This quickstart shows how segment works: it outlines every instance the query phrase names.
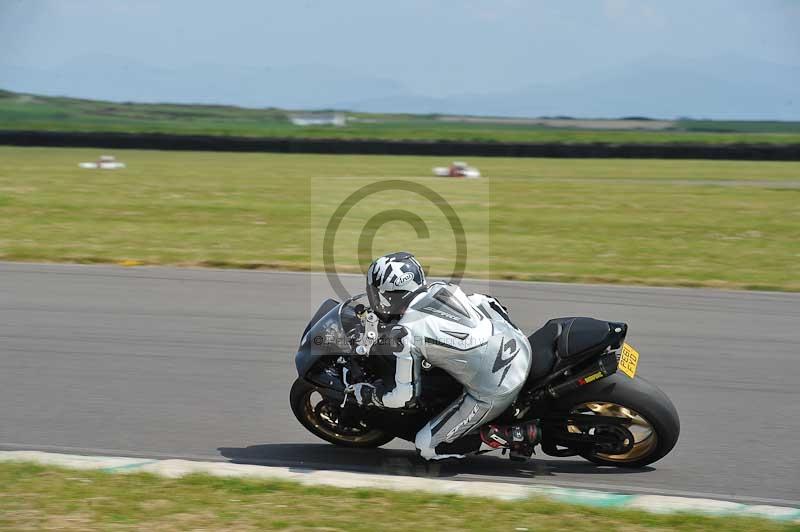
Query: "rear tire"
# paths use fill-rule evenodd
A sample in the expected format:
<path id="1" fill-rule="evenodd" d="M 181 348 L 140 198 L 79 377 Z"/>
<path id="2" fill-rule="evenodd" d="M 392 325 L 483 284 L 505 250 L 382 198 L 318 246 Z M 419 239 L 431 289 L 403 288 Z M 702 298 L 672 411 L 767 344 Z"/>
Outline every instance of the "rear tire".
<path id="1" fill-rule="evenodd" d="M 672 402 L 659 388 L 640 377 L 632 379 L 620 374 L 615 374 L 583 387 L 573 393 L 557 400 L 557 409 L 565 414 L 572 412 L 592 412 L 597 415 L 617 415 L 621 412 L 637 421 L 630 429 L 647 427 L 642 437 L 629 452 L 617 455 L 604 454 L 596 452 L 581 454 L 584 458 L 597 464 L 631 468 L 641 468 L 662 458 L 672 450 L 678 440 L 680 432 L 680 423 L 678 414 Z"/>
<path id="2" fill-rule="evenodd" d="M 395 437 L 378 428 L 360 427 L 347 433 L 343 430 L 320 414 L 319 403 L 326 402 L 323 406 L 328 412 L 335 415 L 338 410 L 338 405 L 324 398 L 316 405 L 311 403 L 313 395 L 318 392 L 314 386 L 299 378 L 294 383 L 290 392 L 290 403 L 292 411 L 297 419 L 309 432 L 330 443 L 344 447 L 357 448 L 374 448 L 379 447 L 393 440 Z"/>

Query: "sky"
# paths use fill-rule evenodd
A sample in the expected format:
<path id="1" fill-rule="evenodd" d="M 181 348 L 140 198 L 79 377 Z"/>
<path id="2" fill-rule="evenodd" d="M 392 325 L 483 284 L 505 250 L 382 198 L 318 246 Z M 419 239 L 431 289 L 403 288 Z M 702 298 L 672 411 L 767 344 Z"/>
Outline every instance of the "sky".
<path id="1" fill-rule="evenodd" d="M 179 0 L 0 0 L 0 86 L 11 89 L 113 99 L 188 99 L 228 104 L 323 107 L 328 105 L 420 107 L 420 111 L 476 106 L 474 115 L 503 109 L 502 98 L 510 100 L 508 115 L 551 108 L 554 113 L 569 114 L 570 106 L 583 113 L 647 111 L 648 80 L 668 92 L 669 106 L 652 105 L 654 113 L 715 112 L 711 93 L 693 100 L 693 93 L 710 84 L 709 92 L 727 99 L 725 86 L 741 89 L 729 103 L 742 116 L 793 119 L 800 117 L 800 95 L 794 99 L 800 79 L 800 0 L 721 1 L 601 0 L 570 1 L 498 0 L 381 2 L 356 0 L 230 1 Z M 171 74 L 205 87 L 203 91 L 152 81 Z M 93 66 L 113 65 L 114 84 L 103 79 L 91 85 Z M 687 90 L 686 81 L 706 75 L 713 78 Z M 632 90 L 630 110 L 618 93 L 627 90 Z M 526 106 L 525 98 L 545 99 L 540 106 Z M 580 86 L 590 87 L 599 94 L 580 94 Z M 559 87 L 574 96 L 561 99 Z M 252 74 L 271 71 L 273 78 Z M 584 102 L 595 98 L 599 101 L 594 107 Z M 293 84 L 300 92 L 293 102 Z M 255 86 L 230 88 L 250 82 Z M 606 96 L 615 102 L 602 104 Z"/>

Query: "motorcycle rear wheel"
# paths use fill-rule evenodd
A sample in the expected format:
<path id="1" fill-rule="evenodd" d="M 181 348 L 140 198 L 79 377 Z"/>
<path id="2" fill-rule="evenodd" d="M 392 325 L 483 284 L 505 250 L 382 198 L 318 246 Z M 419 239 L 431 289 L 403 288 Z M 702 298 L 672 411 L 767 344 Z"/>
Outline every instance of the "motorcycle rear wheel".
<path id="1" fill-rule="evenodd" d="M 290 393 L 290 403 L 292 411 L 296 418 L 309 432 L 330 443 L 340 446 L 354 448 L 374 448 L 379 447 L 393 440 L 394 436 L 380 429 L 372 428 L 361 422 L 357 426 L 345 427 L 338 424 L 338 417 L 341 410 L 339 405 L 322 396 L 313 385 L 301 379 L 297 379 L 292 386 Z"/>
<path id="2" fill-rule="evenodd" d="M 625 452 L 618 454 L 611 454 L 598 452 L 582 453 L 582 457 L 594 463 L 629 468 L 640 468 L 657 461 L 670 452 L 677 442 L 680 432 L 680 421 L 676 410 L 670 399 L 659 388 L 638 376 L 634 380 L 619 374 L 615 374 L 583 387 L 574 393 L 559 399 L 558 408 L 566 413 L 628 418 L 631 422 L 628 429 L 634 437 L 633 445 Z M 580 429 L 568 426 L 567 430 L 575 432 Z"/>

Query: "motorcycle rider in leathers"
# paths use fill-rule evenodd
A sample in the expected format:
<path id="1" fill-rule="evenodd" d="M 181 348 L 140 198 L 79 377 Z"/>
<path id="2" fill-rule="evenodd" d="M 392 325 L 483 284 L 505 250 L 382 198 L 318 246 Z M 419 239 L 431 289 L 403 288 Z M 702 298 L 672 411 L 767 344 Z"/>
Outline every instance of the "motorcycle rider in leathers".
<path id="1" fill-rule="evenodd" d="M 535 422 L 512 426 L 497 426 L 489 423 L 507 409 L 515 399 L 526 380 L 531 366 L 531 348 L 527 337 L 510 321 L 506 309 L 494 298 L 479 294 L 466 295 L 457 285 L 443 282 L 426 283 L 423 269 L 411 253 L 397 252 L 376 259 L 368 270 L 366 288 L 371 308 L 388 329 L 390 352 L 397 358 L 393 389 L 362 383 L 351 385 L 350 390 L 361 404 L 370 403 L 385 408 L 400 408 L 410 406 L 419 394 L 421 365 L 424 361 L 447 372 L 464 387 L 461 396 L 427 423 L 416 435 L 415 444 L 422 457 L 428 460 L 463 456 L 446 452 L 448 445 L 464 435 L 480 430 L 481 441 L 494 448 L 513 448 L 518 444 L 536 445 L 540 432 Z"/>

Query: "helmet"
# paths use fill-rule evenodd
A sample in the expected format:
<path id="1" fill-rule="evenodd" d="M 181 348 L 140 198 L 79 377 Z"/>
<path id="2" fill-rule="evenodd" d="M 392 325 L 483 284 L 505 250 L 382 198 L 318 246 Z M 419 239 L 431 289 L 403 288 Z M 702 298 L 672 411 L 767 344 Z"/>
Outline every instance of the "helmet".
<path id="1" fill-rule="evenodd" d="M 371 264 L 367 273 L 366 286 L 366 291 L 372 310 L 384 321 L 402 316 L 417 290 L 425 285 L 425 276 L 421 266 L 412 254 L 407 252 L 397 252 L 380 257 Z"/>

